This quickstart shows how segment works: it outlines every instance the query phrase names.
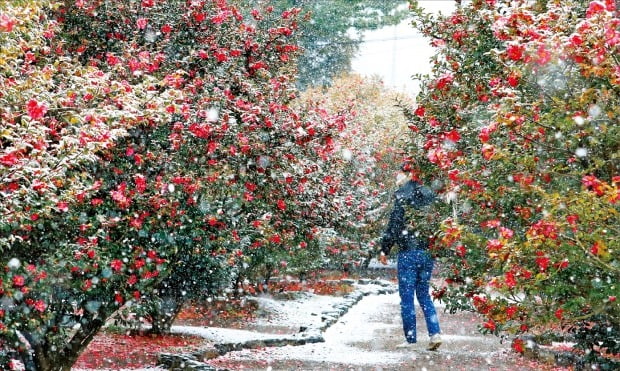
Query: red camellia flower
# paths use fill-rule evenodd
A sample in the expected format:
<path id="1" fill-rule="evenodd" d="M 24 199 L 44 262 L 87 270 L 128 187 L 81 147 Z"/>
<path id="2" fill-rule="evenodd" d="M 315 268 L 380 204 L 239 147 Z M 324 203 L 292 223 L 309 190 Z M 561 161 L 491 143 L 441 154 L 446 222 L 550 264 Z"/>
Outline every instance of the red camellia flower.
<path id="1" fill-rule="evenodd" d="M 148 23 L 148 19 L 144 18 L 138 18 L 136 22 L 138 29 L 145 29 Z"/>
<path id="2" fill-rule="evenodd" d="M 114 259 L 110 264 L 111 268 L 115 271 L 117 271 L 117 272 L 121 270 L 123 265 L 122 261 L 118 259 Z"/>
<path id="3" fill-rule="evenodd" d="M 136 185 L 136 189 L 139 193 L 143 193 L 146 189 L 146 180 L 145 176 L 140 174 L 136 174 L 135 176 L 134 174 L 134 181 Z"/>
<path id="4" fill-rule="evenodd" d="M 490 330 L 491 331 L 495 331 L 496 329 L 496 325 L 494 321 L 490 319 L 491 320 L 489 320 L 483 324 L 483 327 Z"/>
<path id="5" fill-rule="evenodd" d="M 38 311 L 40 312 L 44 312 L 47 307 L 46 303 L 42 300 L 38 300 L 33 304 L 33 308 Z"/>
<path id="6" fill-rule="evenodd" d="M 540 65 L 544 65 L 548 63 L 551 59 L 551 53 L 546 49 L 545 45 L 541 44 L 538 48 L 537 53 L 537 57 L 536 62 Z"/>
<path id="7" fill-rule="evenodd" d="M 487 127 L 483 127 L 480 131 L 479 135 L 478 136 L 481 142 L 484 143 L 488 142 L 490 138 L 490 136 L 491 130 Z"/>
<path id="8" fill-rule="evenodd" d="M 57 207 L 59 211 L 63 212 L 67 212 L 69 210 L 68 203 L 69 202 L 63 201 L 59 201 L 56 206 Z"/>
<path id="9" fill-rule="evenodd" d="M 557 309 L 554 314 L 556 318 L 561 320 L 563 318 L 563 314 L 564 310 L 561 308 L 559 309 Z"/>
<path id="10" fill-rule="evenodd" d="M 514 235 L 514 231 L 508 228 L 504 227 L 500 227 L 500 233 L 503 238 L 508 239 L 512 238 Z"/>
<path id="11" fill-rule="evenodd" d="M 19 275 L 14 275 L 12 278 L 13 285 L 17 287 L 21 287 L 25 285 L 25 279 L 23 276 Z"/>
<path id="12" fill-rule="evenodd" d="M 218 62 L 226 62 L 228 59 L 228 55 L 226 55 L 226 52 L 222 50 L 219 50 L 212 54 L 214 55 Z"/>
<path id="13" fill-rule="evenodd" d="M 601 254 L 602 251 L 604 251 L 604 245 L 599 241 L 597 241 L 591 246 L 590 251 L 593 255 L 597 255 Z"/>
<path id="14" fill-rule="evenodd" d="M 541 272 L 545 271 L 547 269 L 550 262 L 550 258 L 542 256 L 540 256 L 536 258 L 536 264 L 538 265 Z"/>
<path id="15" fill-rule="evenodd" d="M 161 28 L 161 32 L 165 34 L 167 34 L 171 32 L 172 31 L 172 27 L 168 24 L 164 24 Z"/>
<path id="16" fill-rule="evenodd" d="M 542 236 L 546 238 L 557 239 L 558 235 L 556 223 L 549 221 L 540 220 L 533 224 L 527 232 L 527 236 L 538 237 Z"/>
<path id="17" fill-rule="evenodd" d="M 120 58 L 111 53 L 108 53 L 106 56 L 106 60 L 109 66 L 114 66 L 120 63 Z"/>
<path id="18" fill-rule="evenodd" d="M 605 193 L 604 186 L 603 182 L 596 177 L 592 175 L 587 175 L 582 178 L 582 183 L 587 189 L 592 190 L 599 196 L 601 196 Z"/>
<path id="19" fill-rule="evenodd" d="M 436 84 L 436 88 L 439 90 L 443 90 L 447 88 L 453 82 L 454 78 L 455 77 L 451 74 L 447 73 L 438 79 L 438 80 Z"/>
<path id="20" fill-rule="evenodd" d="M 16 19 L 10 17 L 6 14 L 0 14 L 0 32 L 12 32 L 13 28 L 17 22 Z"/>
<path id="21" fill-rule="evenodd" d="M 496 239 L 492 239 L 487 242 L 487 250 L 492 251 L 499 251 L 504 245 L 501 241 Z"/>
<path id="22" fill-rule="evenodd" d="M 461 138 L 460 134 L 459 133 L 456 129 L 454 129 L 450 131 L 445 133 L 445 138 L 450 141 L 454 142 L 458 142 Z"/>
<path id="23" fill-rule="evenodd" d="M 191 132 L 196 136 L 200 138 L 206 139 L 207 138 L 211 135 L 211 128 L 210 126 L 206 124 L 192 123 L 189 127 L 190 132 Z"/>
<path id="24" fill-rule="evenodd" d="M 132 218 L 129 223 L 130 227 L 134 228 L 134 229 L 138 230 L 142 229 L 143 220 L 139 218 Z"/>
<path id="25" fill-rule="evenodd" d="M 46 113 L 48 109 L 48 107 L 44 104 L 46 103 L 40 103 L 33 99 L 32 99 L 30 100 L 29 100 L 26 106 L 27 113 L 29 117 L 33 120 L 38 120 L 42 118 Z"/>
<path id="26" fill-rule="evenodd" d="M 41 181 L 37 179 L 38 180 L 34 180 L 32 184 L 32 188 L 39 193 L 41 193 L 47 188 L 47 184 L 45 182 L 41 182 Z"/>
<path id="27" fill-rule="evenodd" d="M 491 160 L 495 153 L 495 148 L 494 146 L 487 143 L 484 143 L 481 149 L 482 151 L 482 155 L 485 160 Z"/>
<path id="28" fill-rule="evenodd" d="M 518 307 L 515 305 L 511 305 L 506 308 L 506 313 L 509 318 L 515 317 L 514 316 L 517 312 L 518 311 Z"/>
<path id="29" fill-rule="evenodd" d="M 19 151 L 13 151 L 11 152 L 6 154 L 0 157 L 0 164 L 1 164 L 8 167 L 12 166 L 18 163 L 19 160 L 18 155 Z"/>
<path id="30" fill-rule="evenodd" d="M 204 13 L 198 12 L 199 13 L 194 13 L 194 15 L 193 16 L 195 21 L 199 23 L 205 20 L 206 19 L 206 15 Z"/>
<path id="31" fill-rule="evenodd" d="M 512 73 L 508 76 L 507 80 L 508 84 L 512 87 L 514 87 L 518 86 L 519 82 L 519 77 L 517 73 Z"/>
<path id="32" fill-rule="evenodd" d="M 510 288 L 514 288 L 517 284 L 517 282 L 515 276 L 513 272 L 510 271 L 505 273 L 505 281 L 506 285 Z"/>
<path id="33" fill-rule="evenodd" d="M 579 219 L 579 216 L 575 214 L 571 214 L 566 216 L 566 221 L 571 225 L 576 225 Z"/>
<path id="34" fill-rule="evenodd" d="M 126 190 L 126 183 L 122 182 L 117 188 L 116 190 L 110 192 L 111 197 L 116 203 L 119 207 L 124 208 L 128 207 L 131 203 L 131 199 L 128 198 L 124 193 Z"/>
<path id="35" fill-rule="evenodd" d="M 604 0 L 605 2 L 606 10 L 612 12 L 619 10 L 617 8 L 616 1 L 618 0 Z"/>
<path id="36" fill-rule="evenodd" d="M 286 202 L 285 204 L 284 200 L 281 199 L 277 201 L 277 205 L 278 209 L 283 210 L 283 211 L 286 210 Z"/>
<path id="37" fill-rule="evenodd" d="M 580 46 L 583 42 L 583 38 L 578 34 L 574 34 L 569 37 L 569 40 L 572 46 L 575 47 Z"/>
<path id="38" fill-rule="evenodd" d="M 519 353 L 523 353 L 524 351 L 524 341 L 521 339 L 514 339 L 511 346 L 512 346 L 512 349 Z"/>
<path id="39" fill-rule="evenodd" d="M 519 45 L 509 45 L 506 50 L 507 55 L 510 60 L 518 61 L 522 59 L 523 55 L 524 47 Z"/>
<path id="40" fill-rule="evenodd" d="M 604 12 L 606 9 L 606 5 L 599 1 L 592 1 L 589 5 L 587 10 L 586 13 L 586 18 L 590 18 L 596 15 L 597 14 Z"/>

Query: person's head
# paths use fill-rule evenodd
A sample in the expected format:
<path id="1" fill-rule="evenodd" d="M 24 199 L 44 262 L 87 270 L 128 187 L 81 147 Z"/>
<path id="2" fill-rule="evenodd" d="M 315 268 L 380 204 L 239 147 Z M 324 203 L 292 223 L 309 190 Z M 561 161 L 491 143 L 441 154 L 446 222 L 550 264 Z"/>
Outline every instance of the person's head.
<path id="1" fill-rule="evenodd" d="M 399 171 L 396 177 L 396 185 L 399 186 L 400 186 L 407 182 L 410 178 L 410 177 L 409 173 L 405 172 L 401 170 L 402 171 Z"/>
<path id="2" fill-rule="evenodd" d="M 416 164 L 414 160 L 410 158 L 406 158 L 401 165 L 399 173 L 397 175 L 396 184 L 399 186 L 410 180 L 419 182 L 418 174 Z"/>

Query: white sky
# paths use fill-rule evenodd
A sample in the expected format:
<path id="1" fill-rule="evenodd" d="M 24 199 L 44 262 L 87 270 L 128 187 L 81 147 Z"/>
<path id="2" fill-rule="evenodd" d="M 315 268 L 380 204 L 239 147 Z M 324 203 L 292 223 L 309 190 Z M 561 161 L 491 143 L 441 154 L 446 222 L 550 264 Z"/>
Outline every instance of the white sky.
<path id="1" fill-rule="evenodd" d="M 365 42 L 360 46 L 360 50 L 356 58 L 352 62 L 352 70 L 357 73 L 370 76 L 375 75 L 380 76 L 386 85 L 414 95 L 418 90 L 416 84 L 410 77 L 417 73 L 430 73 L 429 59 L 433 54 L 433 48 L 429 45 L 428 40 L 423 38 L 410 24 L 410 20 L 405 20 L 398 25 L 382 28 L 378 30 L 365 32 L 364 37 Z M 455 9 L 455 0 L 420 0 L 420 5 L 428 11 L 436 13 L 440 11 L 444 14 L 449 13 Z"/>

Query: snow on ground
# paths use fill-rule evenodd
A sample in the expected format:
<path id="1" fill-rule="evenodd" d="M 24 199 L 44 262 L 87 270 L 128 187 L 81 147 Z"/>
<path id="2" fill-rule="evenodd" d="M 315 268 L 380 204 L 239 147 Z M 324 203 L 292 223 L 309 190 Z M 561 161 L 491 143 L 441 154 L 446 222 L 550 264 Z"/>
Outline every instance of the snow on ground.
<path id="1" fill-rule="evenodd" d="M 428 339 L 422 313 L 417 313 L 418 325 L 418 343 L 408 348 L 399 348 L 398 345 L 404 341 L 401 325 L 399 298 L 397 293 L 379 295 L 369 295 L 364 297 L 334 324 L 325 330 L 323 334 L 324 342 L 294 346 L 270 347 L 232 351 L 222 356 L 206 362 L 214 367 L 235 370 L 290 371 L 292 370 L 378 370 L 387 371 L 416 370 L 438 371 L 455 370 L 512 371 L 516 370 L 541 371 L 540 364 L 531 364 L 515 356 L 510 350 L 510 344 L 500 342 L 499 338 L 491 335 L 482 335 L 477 330 L 478 317 L 470 313 L 448 314 L 439 309 L 438 314 L 442 328 L 444 343 L 438 351 L 429 351 L 425 349 Z"/>
<path id="2" fill-rule="evenodd" d="M 326 308 L 330 308 L 342 301 L 342 297 L 329 296 L 323 295 L 316 295 L 304 292 L 299 292 L 294 299 L 285 301 L 279 300 L 269 295 L 262 295 L 257 297 L 260 310 L 272 314 L 267 317 L 257 317 L 256 324 L 260 326 L 285 326 L 294 328 L 298 328 L 302 326 L 310 326 L 319 327 L 321 323 L 321 314 Z"/>
<path id="3" fill-rule="evenodd" d="M 359 300 L 327 328 L 323 319 L 342 307 L 352 297 L 322 296 L 309 293 L 297 293 L 284 299 L 278 295 L 260 295 L 257 299 L 262 313 L 244 329 L 180 326 L 174 326 L 173 331 L 200 335 L 216 343 L 236 345 L 226 349 L 225 354 L 211 360 L 199 359 L 217 369 L 242 370 L 286 371 L 297 370 L 372 370 L 395 371 L 418 369 L 431 371 L 460 370 L 491 370 L 495 371 L 540 370 L 540 364 L 531 364 L 513 356 L 508 343 L 500 343 L 497 337 L 479 334 L 477 327 L 480 319 L 471 313 L 448 314 L 442 310 L 444 306 L 436 304 L 442 328 L 444 343 L 438 352 L 425 350 L 428 337 L 421 312 L 418 307 L 418 343 L 410 348 L 403 349 L 396 346 L 404 340 L 401 326 L 399 297 L 397 292 L 378 294 L 377 288 L 383 286 L 370 279 L 355 284 L 357 295 L 360 291 L 369 294 L 354 300 Z M 277 338 L 298 339 L 304 340 L 307 333 L 318 331 L 319 327 L 325 330 L 318 335 L 325 342 L 307 343 L 300 345 L 270 346 L 260 345 L 260 341 Z M 256 341 L 252 349 L 242 349 L 241 343 Z M 165 368 L 149 367 L 140 371 L 161 371 Z M 268 331 L 273 327 L 280 328 L 279 332 Z M 300 332 L 300 327 L 309 329 Z M 393 290 L 397 285 L 390 283 Z"/>
<path id="4" fill-rule="evenodd" d="M 254 350 L 244 350 L 230 353 L 226 356 L 238 361 L 246 360 L 269 363 L 273 361 L 294 360 L 339 364 L 360 365 L 397 364 L 402 362 L 403 354 L 379 350 L 385 339 L 375 336 L 377 332 L 385 332 L 399 325 L 382 322 L 375 315 L 379 309 L 394 301 L 394 294 L 388 295 L 370 295 L 365 297 L 347 313 L 345 317 L 327 329 L 324 333 L 325 343 L 308 344 L 301 346 L 290 346 L 270 348 L 265 352 L 258 352 Z M 355 346 L 358 342 L 370 343 L 373 351 Z M 351 329 L 355 329 L 352 334 Z"/>
<path id="5" fill-rule="evenodd" d="M 173 333 L 200 336 L 213 342 L 218 343 L 239 343 L 249 341 L 271 339 L 274 335 L 267 333 L 260 333 L 253 331 L 235 329 L 208 327 L 184 326 L 172 326 L 171 331 Z"/>
<path id="6" fill-rule="evenodd" d="M 318 295 L 307 292 L 296 292 L 286 299 L 278 298 L 268 294 L 260 295 L 253 299 L 258 302 L 258 313 L 255 320 L 247 324 L 245 329 L 236 329 L 212 327 L 181 326 L 177 325 L 171 327 L 171 331 L 175 333 L 197 335 L 216 343 L 233 344 L 260 340 L 273 339 L 275 335 L 273 329 L 277 329 L 280 336 L 287 335 L 293 336 L 300 335 L 307 335 L 300 333 L 309 330 L 307 336 L 317 334 L 317 330 L 325 328 L 328 315 L 334 317 L 335 313 L 351 306 L 352 299 L 345 296 Z M 378 295 L 369 295 L 382 286 L 368 282 L 364 284 L 355 284 L 356 291 L 374 297 Z M 395 285 L 387 281 L 377 281 L 394 289 Z"/>

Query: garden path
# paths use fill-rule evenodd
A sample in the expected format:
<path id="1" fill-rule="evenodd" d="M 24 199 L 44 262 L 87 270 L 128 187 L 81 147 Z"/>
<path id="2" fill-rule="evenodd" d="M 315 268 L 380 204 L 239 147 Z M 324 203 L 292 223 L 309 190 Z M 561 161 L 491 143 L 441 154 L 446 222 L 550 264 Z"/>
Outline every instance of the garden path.
<path id="1" fill-rule="evenodd" d="M 211 365 L 232 370 L 356 370 L 381 370 L 385 371 L 408 370 L 534 370 L 552 369 L 539 363 L 526 360 L 511 352 L 509 344 L 501 344 L 497 337 L 478 333 L 476 327 L 480 320 L 473 315 L 464 313 L 454 314 L 443 313 L 438 305 L 440 322 L 442 326 L 444 344 L 435 352 L 425 350 L 427 336 L 422 315 L 418 313 L 419 335 L 421 341 L 410 349 L 400 349 L 396 346 L 403 341 L 398 293 L 383 295 L 371 295 L 364 298 L 323 333 L 325 342 L 296 346 L 270 347 L 259 349 L 248 349 L 230 352 L 216 359 L 209 361 Z"/>

